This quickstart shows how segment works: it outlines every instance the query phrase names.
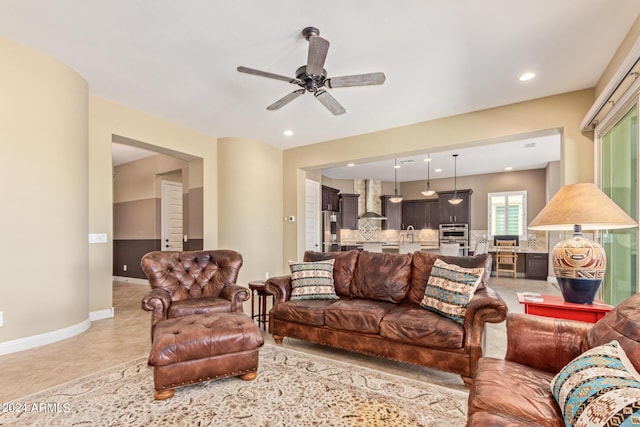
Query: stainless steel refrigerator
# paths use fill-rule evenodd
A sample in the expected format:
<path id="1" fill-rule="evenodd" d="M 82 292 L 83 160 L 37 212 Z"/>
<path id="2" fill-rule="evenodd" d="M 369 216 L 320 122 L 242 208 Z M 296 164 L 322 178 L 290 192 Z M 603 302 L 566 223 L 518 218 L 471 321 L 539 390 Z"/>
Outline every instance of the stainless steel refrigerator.
<path id="1" fill-rule="evenodd" d="M 340 251 L 340 216 L 339 212 L 331 211 L 322 211 L 322 237 L 323 243 L 322 247 L 324 252 Z"/>

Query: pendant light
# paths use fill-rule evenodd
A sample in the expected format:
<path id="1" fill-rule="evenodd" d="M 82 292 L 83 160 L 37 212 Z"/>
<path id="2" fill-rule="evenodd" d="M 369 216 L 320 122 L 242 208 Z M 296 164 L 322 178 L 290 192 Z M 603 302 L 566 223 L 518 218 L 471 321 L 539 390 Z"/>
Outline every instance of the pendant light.
<path id="1" fill-rule="evenodd" d="M 428 167 L 427 185 L 425 190 L 421 191 L 421 194 L 427 197 L 433 196 L 436 193 L 435 190 L 430 189 L 430 166 L 431 160 L 429 152 L 426 160 Z"/>
<path id="2" fill-rule="evenodd" d="M 462 199 L 457 196 L 457 160 L 458 154 L 453 154 L 454 160 L 454 194 L 452 198 L 448 200 L 448 204 L 449 203 L 453 205 L 457 205 L 461 203 Z"/>
<path id="3" fill-rule="evenodd" d="M 394 196 L 389 198 L 390 203 L 398 203 L 402 202 L 403 198 L 401 195 L 398 195 L 397 188 L 397 170 L 399 166 L 397 164 L 397 158 L 394 158 L 394 174 L 395 178 L 394 183 Z"/>

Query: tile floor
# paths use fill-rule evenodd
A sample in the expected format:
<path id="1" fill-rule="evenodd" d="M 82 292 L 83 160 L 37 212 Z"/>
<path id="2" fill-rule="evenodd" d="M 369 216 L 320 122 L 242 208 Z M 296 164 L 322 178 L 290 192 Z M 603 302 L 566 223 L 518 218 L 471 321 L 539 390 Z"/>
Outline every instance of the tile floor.
<path id="1" fill-rule="evenodd" d="M 149 331 L 150 313 L 140 309 L 141 298 L 148 290 L 148 286 L 114 281 L 113 294 L 115 317 L 94 322 L 88 331 L 66 340 L 29 350 L 0 356 L 0 376 L 2 383 L 0 390 L 0 403 L 22 397 L 148 354 L 150 343 Z M 283 344 L 297 350 L 342 360 L 406 377 L 426 380 L 449 387 L 464 390 L 464 386 L 459 376 L 430 369 L 334 349 L 286 338 Z M 555 285 L 542 281 L 491 277 L 490 286 L 497 290 L 513 312 L 523 312 L 522 307 L 517 301 L 516 293 L 523 290 L 557 295 L 561 294 Z M 504 357 L 506 346 L 505 324 L 489 324 L 487 331 L 487 356 Z M 264 333 L 266 342 L 274 343 L 270 335 Z M 245 312 L 250 312 L 250 307 L 245 307 Z"/>

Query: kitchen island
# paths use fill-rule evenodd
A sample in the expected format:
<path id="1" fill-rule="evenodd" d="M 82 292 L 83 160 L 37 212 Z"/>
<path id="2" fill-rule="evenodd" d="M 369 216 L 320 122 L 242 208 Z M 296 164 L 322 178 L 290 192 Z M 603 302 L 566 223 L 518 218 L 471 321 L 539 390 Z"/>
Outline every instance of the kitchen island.
<path id="1" fill-rule="evenodd" d="M 518 257 L 516 269 L 518 277 L 535 280 L 546 280 L 549 275 L 548 270 L 548 251 L 541 248 L 532 248 L 518 247 L 516 250 Z M 400 253 L 400 247 L 405 244 L 410 245 L 411 243 L 403 243 L 399 241 L 388 241 L 384 242 L 376 241 L 358 241 L 346 243 L 335 243 L 331 245 L 325 246 L 325 251 L 342 251 L 357 250 L 362 251 L 365 243 L 381 244 L 381 252 L 395 254 Z M 414 252 L 419 247 L 421 251 L 438 254 L 440 251 L 439 245 L 437 241 L 421 241 L 413 243 L 417 245 L 404 252 Z M 496 247 L 490 247 L 488 251 L 494 260 L 492 268 L 495 272 Z M 467 247 L 461 245 L 461 251 L 470 251 L 473 256 L 473 246 Z"/>
<path id="2" fill-rule="evenodd" d="M 412 245 L 412 243 L 390 242 L 370 242 L 360 242 L 336 244 L 332 248 L 333 251 L 339 250 L 340 251 L 346 251 L 355 249 L 358 250 L 363 250 L 363 246 L 367 243 L 372 244 L 380 244 L 384 253 L 399 253 L 401 245 Z M 419 247 L 422 251 L 438 253 L 439 251 L 439 247 L 438 242 L 415 242 L 416 249 L 409 251 L 412 252 Z"/>

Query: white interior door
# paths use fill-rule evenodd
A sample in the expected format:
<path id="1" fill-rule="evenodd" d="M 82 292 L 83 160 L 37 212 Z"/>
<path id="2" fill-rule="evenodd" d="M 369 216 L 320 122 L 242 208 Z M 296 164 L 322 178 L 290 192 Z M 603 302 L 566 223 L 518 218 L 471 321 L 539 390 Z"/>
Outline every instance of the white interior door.
<path id="1" fill-rule="evenodd" d="M 182 183 L 167 181 L 162 181 L 161 210 L 161 245 L 163 251 L 183 251 L 183 204 Z"/>
<path id="2" fill-rule="evenodd" d="M 320 220 L 320 199 L 321 195 L 319 182 L 307 179 L 305 182 L 305 196 L 306 200 L 305 207 L 305 250 L 317 251 L 321 251 L 320 244 L 320 232 L 321 227 Z"/>

